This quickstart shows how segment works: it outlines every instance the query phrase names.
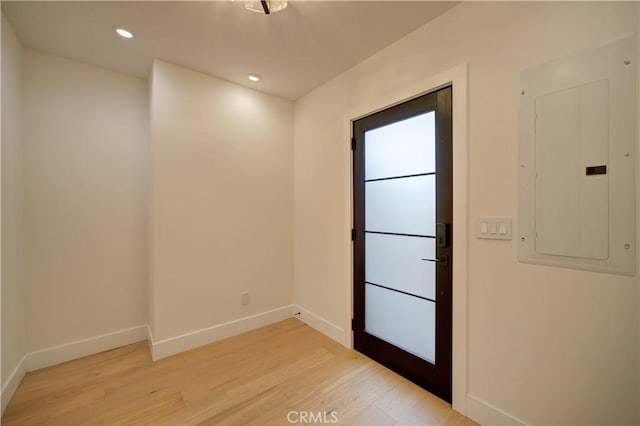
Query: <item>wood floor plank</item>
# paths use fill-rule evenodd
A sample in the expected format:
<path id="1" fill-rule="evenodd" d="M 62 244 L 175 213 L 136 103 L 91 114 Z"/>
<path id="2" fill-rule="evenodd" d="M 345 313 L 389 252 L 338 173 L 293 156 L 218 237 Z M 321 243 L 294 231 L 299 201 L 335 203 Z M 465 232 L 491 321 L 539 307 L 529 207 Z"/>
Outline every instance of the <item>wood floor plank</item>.
<path id="1" fill-rule="evenodd" d="M 58 425 L 62 426 L 135 425 L 285 425 L 293 422 L 309 424 L 327 424 L 336 420 L 337 424 L 356 425 L 430 424 L 469 425 L 476 424 L 452 410 L 450 405 L 359 353 L 347 349 L 295 319 L 290 319 L 152 363 L 146 341 L 138 343 L 29 373 L 25 377 L 2 418 L 2 425 Z"/>

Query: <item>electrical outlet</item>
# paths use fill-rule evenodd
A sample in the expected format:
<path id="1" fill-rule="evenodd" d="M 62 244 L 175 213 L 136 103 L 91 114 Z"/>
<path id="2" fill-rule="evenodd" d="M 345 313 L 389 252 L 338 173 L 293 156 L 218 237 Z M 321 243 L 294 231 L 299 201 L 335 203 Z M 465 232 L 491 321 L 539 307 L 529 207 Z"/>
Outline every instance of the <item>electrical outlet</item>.
<path id="1" fill-rule="evenodd" d="M 242 305 L 248 305 L 250 300 L 250 296 L 248 291 L 246 291 L 241 294 L 241 301 Z"/>

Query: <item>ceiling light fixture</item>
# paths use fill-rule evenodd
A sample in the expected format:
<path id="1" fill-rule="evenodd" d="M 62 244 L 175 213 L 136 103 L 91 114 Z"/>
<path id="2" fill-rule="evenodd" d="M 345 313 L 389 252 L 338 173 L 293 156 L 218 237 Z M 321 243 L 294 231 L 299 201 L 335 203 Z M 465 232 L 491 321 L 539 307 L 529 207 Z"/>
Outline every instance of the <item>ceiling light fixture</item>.
<path id="1" fill-rule="evenodd" d="M 245 8 L 254 12 L 263 13 L 267 15 L 284 10 L 287 6 L 287 0 L 245 0 Z"/>
<path id="2" fill-rule="evenodd" d="M 116 33 L 120 36 L 124 38 L 130 39 L 133 38 L 133 33 L 121 27 L 116 27 L 115 30 Z"/>
<path id="3" fill-rule="evenodd" d="M 254 82 L 256 82 L 260 80 L 261 78 L 260 74 L 252 73 L 248 75 L 248 79 Z"/>

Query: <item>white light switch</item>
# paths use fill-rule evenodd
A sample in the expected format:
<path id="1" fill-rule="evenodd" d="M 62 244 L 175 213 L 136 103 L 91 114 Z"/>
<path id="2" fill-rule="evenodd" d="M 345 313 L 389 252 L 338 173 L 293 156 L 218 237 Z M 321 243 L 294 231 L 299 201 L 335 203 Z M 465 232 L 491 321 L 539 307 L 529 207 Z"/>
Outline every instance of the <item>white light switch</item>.
<path id="1" fill-rule="evenodd" d="M 476 232 L 477 238 L 484 239 L 512 240 L 512 221 L 511 217 L 480 217 L 477 221 Z"/>
<path id="2" fill-rule="evenodd" d="M 505 223 L 499 223 L 499 234 L 504 235 L 508 234 L 507 233 L 507 227 Z"/>

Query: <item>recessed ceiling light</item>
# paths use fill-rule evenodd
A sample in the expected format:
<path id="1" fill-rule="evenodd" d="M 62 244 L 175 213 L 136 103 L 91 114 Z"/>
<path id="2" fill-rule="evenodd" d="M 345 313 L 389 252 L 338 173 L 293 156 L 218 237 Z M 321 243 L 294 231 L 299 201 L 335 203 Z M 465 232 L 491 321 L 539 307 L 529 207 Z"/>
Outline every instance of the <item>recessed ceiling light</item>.
<path id="1" fill-rule="evenodd" d="M 261 78 L 260 74 L 252 73 L 248 75 L 249 80 L 256 82 L 260 80 Z"/>
<path id="2" fill-rule="evenodd" d="M 129 31 L 125 29 L 120 27 L 116 27 L 115 30 L 116 33 L 120 36 L 128 39 L 133 38 L 133 34 Z"/>

